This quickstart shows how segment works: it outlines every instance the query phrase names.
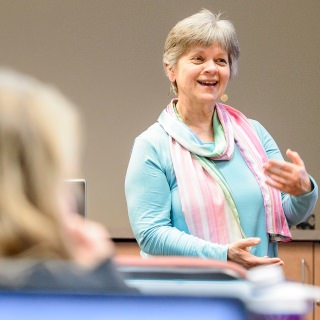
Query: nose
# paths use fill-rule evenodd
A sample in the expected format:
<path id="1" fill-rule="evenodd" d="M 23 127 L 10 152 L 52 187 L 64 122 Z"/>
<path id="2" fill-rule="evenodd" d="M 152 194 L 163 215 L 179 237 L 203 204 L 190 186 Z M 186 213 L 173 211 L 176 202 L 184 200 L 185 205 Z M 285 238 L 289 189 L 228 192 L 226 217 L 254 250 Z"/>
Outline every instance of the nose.
<path id="1" fill-rule="evenodd" d="M 217 72 L 218 69 L 216 64 L 215 61 L 211 60 L 208 60 L 206 63 L 204 71 L 206 73 L 213 73 Z"/>

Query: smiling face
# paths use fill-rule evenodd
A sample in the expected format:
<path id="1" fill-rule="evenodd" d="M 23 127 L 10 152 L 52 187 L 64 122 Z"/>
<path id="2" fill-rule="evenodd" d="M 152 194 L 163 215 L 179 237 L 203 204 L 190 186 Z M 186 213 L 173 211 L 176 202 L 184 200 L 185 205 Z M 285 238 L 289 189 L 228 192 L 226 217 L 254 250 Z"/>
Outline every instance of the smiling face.
<path id="1" fill-rule="evenodd" d="M 176 82 L 178 90 L 178 96 L 179 102 L 190 106 L 202 104 L 206 104 L 213 105 L 221 96 L 225 92 L 230 76 L 230 69 L 228 55 L 219 45 L 214 44 L 209 47 L 194 46 L 183 55 L 173 67 L 167 66 L 167 72 L 171 82 Z"/>

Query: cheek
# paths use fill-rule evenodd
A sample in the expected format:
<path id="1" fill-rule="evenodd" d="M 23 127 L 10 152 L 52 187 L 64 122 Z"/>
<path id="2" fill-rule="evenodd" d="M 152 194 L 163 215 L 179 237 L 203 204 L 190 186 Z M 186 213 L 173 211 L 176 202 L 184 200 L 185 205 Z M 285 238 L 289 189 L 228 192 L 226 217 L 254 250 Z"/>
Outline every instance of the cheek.
<path id="1" fill-rule="evenodd" d="M 181 82 L 192 82 L 196 79 L 198 78 L 201 73 L 201 71 L 200 69 L 192 68 L 187 68 L 189 69 L 184 69 L 180 70 L 180 71 L 176 78 L 178 80 Z"/>
<path id="2" fill-rule="evenodd" d="M 225 85 L 227 85 L 229 81 L 230 77 L 230 73 L 229 68 L 228 70 L 224 70 L 224 72 L 222 74 L 223 81 Z"/>

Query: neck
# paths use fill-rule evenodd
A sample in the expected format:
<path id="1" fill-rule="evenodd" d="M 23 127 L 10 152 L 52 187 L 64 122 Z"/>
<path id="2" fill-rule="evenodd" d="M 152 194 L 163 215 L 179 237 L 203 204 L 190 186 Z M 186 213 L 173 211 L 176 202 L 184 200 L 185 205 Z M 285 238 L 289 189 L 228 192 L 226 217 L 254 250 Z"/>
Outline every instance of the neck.
<path id="1" fill-rule="evenodd" d="M 192 107 L 194 106 L 185 105 L 178 101 L 176 107 L 180 117 L 184 123 L 194 131 L 203 142 L 213 142 L 214 140 L 213 128 L 212 124 L 212 120 L 214 109 L 214 105 L 207 106 L 198 107 L 200 106 Z"/>

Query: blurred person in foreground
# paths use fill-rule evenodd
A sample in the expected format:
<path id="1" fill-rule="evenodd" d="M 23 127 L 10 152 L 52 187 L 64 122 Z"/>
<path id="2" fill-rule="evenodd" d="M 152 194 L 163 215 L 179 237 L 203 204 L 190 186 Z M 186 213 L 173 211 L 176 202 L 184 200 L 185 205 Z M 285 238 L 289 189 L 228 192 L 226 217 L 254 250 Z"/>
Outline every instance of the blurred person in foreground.
<path id="1" fill-rule="evenodd" d="M 79 176 L 80 172 L 79 160 L 81 153 L 81 141 L 80 118 L 74 106 L 54 88 L 44 84 L 30 77 L 5 69 L 0 69 L 0 289 L 60 291 L 109 292 L 128 292 L 132 291 L 124 282 L 112 261 L 114 248 L 106 230 L 102 225 L 82 218 L 75 210 L 75 195 L 69 184 L 65 183 L 65 179 Z"/>
<path id="2" fill-rule="evenodd" d="M 290 225 L 295 225 L 306 219 L 313 212 L 318 196 L 318 188 L 316 182 L 309 175 L 298 153 L 290 150 L 286 152 L 289 161 L 284 160 L 274 140 L 264 127 L 257 121 L 249 119 L 239 111 L 221 102 L 231 77 L 236 74 L 239 49 L 237 37 L 233 23 L 205 9 L 178 22 L 169 33 L 165 42 L 163 57 L 164 68 L 176 96 L 163 111 L 157 121 L 135 139 L 126 177 L 125 188 L 130 223 L 143 255 L 170 255 L 195 256 L 235 262 L 246 268 L 267 264 L 284 264 L 278 256 L 277 241 L 291 241 Z M 153 101 L 144 101 L 147 107 Z"/>

